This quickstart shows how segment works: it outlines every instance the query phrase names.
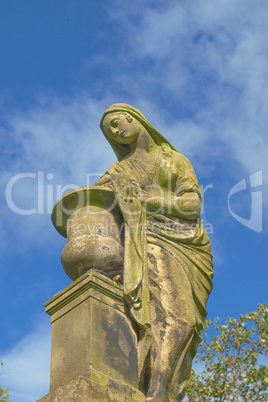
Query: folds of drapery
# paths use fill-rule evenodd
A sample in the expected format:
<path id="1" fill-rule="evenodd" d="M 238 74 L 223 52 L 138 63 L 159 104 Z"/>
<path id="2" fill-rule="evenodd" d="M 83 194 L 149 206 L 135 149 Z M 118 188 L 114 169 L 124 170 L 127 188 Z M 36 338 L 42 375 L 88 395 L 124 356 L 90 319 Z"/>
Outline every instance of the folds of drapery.
<path id="1" fill-rule="evenodd" d="M 154 243 L 167 250 L 175 270 L 184 270 L 189 280 L 189 286 L 192 292 L 195 305 L 196 337 L 202 328 L 207 312 L 205 306 L 212 287 L 212 259 L 209 239 L 204 229 L 201 219 L 194 221 L 189 221 L 171 216 L 158 214 L 148 217 L 145 210 L 137 199 L 132 203 L 126 203 L 124 198 L 116 188 L 116 183 L 112 179 L 111 185 L 114 189 L 115 195 L 124 220 L 124 265 L 123 278 L 124 296 L 129 308 L 131 317 L 137 325 L 138 331 L 138 350 L 139 372 L 141 374 L 150 347 L 151 339 L 150 300 L 147 254 L 147 243 Z"/>
<path id="2" fill-rule="evenodd" d="M 149 286 L 147 255 L 147 233 L 146 228 L 147 224 L 146 217 L 146 211 L 138 200 L 126 203 L 125 199 L 121 197 L 121 194 L 116 191 L 116 198 L 124 219 L 124 260 L 123 281 L 124 297 L 128 304 L 131 316 L 138 327 L 138 367 L 140 376 L 143 369 L 145 360 L 150 348 L 151 338 L 150 303 Z"/>
<path id="3" fill-rule="evenodd" d="M 158 245 L 167 251 L 171 259 L 174 270 L 183 270 L 187 276 L 195 304 L 196 318 L 196 330 L 198 333 L 202 329 L 203 323 L 207 314 L 206 305 L 207 300 L 212 288 L 213 266 L 212 262 L 211 247 L 209 239 L 206 233 L 201 220 L 199 219 L 191 223 L 181 219 L 160 215 L 156 215 L 149 218 L 147 222 L 147 242 Z"/>
<path id="4" fill-rule="evenodd" d="M 159 215 L 152 216 L 147 220 L 145 209 L 140 205 L 140 209 L 133 214 L 126 212 L 126 207 L 120 197 L 117 198 L 125 223 L 125 250 L 123 280 L 125 297 L 130 309 L 131 316 L 138 326 L 138 342 L 139 374 L 143 369 L 144 363 L 150 347 L 151 337 L 150 304 L 149 282 L 147 256 L 147 242 L 159 245 L 168 252 L 175 270 L 184 270 L 188 278 L 195 305 L 196 340 L 201 329 L 207 313 L 205 306 L 212 287 L 212 259 L 210 251 L 210 243 L 200 218 L 194 224 L 181 219 Z"/>

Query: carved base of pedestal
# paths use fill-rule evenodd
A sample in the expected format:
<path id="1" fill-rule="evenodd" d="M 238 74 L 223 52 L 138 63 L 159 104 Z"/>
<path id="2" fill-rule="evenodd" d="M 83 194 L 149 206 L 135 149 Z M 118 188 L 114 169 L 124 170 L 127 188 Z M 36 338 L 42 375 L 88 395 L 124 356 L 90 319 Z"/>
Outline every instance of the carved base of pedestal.
<path id="1" fill-rule="evenodd" d="M 145 401 L 145 396 L 138 390 L 131 388 L 131 387 L 111 379 L 103 374 L 93 369 L 91 371 L 91 378 L 87 378 L 80 376 L 63 387 L 60 387 L 35 402 L 101 402 L 141 401 L 140 402 Z"/>
<path id="2" fill-rule="evenodd" d="M 52 328 L 52 342 L 50 380 L 50 392 L 37 402 L 50 402 L 125 401 L 145 401 L 145 396 L 139 390 L 137 351 L 137 337 L 132 327 L 125 304 L 122 286 L 93 270 L 88 272 L 57 294 L 45 304 L 47 313 L 51 316 Z"/>

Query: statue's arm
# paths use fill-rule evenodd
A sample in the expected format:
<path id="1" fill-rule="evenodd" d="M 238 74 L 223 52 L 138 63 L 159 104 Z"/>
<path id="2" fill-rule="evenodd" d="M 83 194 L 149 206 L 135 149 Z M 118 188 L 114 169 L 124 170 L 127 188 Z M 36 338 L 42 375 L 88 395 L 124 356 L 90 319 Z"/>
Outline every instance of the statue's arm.
<path id="1" fill-rule="evenodd" d="M 167 185 L 163 185 L 156 186 L 156 189 L 148 192 L 144 192 L 141 194 L 141 198 L 143 205 L 148 213 L 156 213 L 167 214 L 191 220 L 195 220 L 200 216 L 202 197 L 201 191 L 195 173 L 191 164 L 187 158 L 177 152 L 172 154 L 172 172 L 166 172 L 166 176 L 170 179 L 164 181 Z"/>
<path id="2" fill-rule="evenodd" d="M 157 194 L 144 193 L 140 195 L 140 199 L 142 203 L 148 214 L 153 214 L 157 213 L 166 214 L 174 216 L 181 217 L 186 219 L 193 220 L 197 219 L 200 215 L 201 205 L 201 200 L 199 196 L 195 191 L 187 192 L 182 195 L 177 196 L 173 192 L 169 191 L 163 191 L 161 195 Z"/>

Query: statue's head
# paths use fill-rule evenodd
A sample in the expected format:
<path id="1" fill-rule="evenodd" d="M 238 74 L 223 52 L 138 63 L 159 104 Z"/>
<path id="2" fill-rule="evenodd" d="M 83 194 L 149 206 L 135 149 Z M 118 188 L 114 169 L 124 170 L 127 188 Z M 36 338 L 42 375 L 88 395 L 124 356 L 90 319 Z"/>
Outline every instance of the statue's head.
<path id="1" fill-rule="evenodd" d="M 145 127 L 136 119 L 126 112 L 111 112 L 104 117 L 102 124 L 102 130 L 106 137 L 115 142 L 119 144 L 129 145 L 137 141 L 137 139 L 141 132 L 146 132 Z"/>
<path id="2" fill-rule="evenodd" d="M 130 144 L 137 140 L 137 139 L 141 132 L 146 133 L 152 138 L 156 145 L 160 145 L 167 142 L 173 150 L 174 148 L 164 136 L 153 126 L 149 122 L 139 110 L 132 106 L 120 103 L 112 105 L 104 112 L 100 124 L 101 130 L 112 147 L 117 156 L 118 160 L 120 160 L 126 156 L 130 151 Z"/>

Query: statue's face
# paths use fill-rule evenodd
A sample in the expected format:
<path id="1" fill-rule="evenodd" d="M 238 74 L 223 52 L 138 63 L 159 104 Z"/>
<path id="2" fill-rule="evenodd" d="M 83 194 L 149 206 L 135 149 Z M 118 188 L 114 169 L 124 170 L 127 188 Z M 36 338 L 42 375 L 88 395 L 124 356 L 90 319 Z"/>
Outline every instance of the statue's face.
<path id="1" fill-rule="evenodd" d="M 119 112 L 110 113 L 104 118 L 103 125 L 103 130 L 106 136 L 115 141 L 122 144 L 130 144 L 136 141 L 140 133 L 144 127 L 138 121 L 128 114 L 126 115 Z"/>

